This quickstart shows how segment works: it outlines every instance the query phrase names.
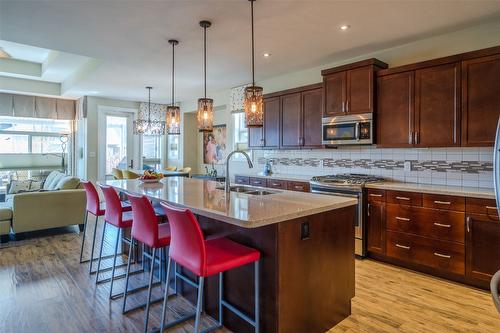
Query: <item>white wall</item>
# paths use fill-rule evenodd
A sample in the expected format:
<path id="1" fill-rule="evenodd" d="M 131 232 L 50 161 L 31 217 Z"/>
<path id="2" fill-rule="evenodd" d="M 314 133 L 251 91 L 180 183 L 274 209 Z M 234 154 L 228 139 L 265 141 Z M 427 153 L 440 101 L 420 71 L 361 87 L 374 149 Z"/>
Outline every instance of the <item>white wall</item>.
<path id="1" fill-rule="evenodd" d="M 365 59 L 374 57 L 387 63 L 392 67 L 451 55 L 500 45 L 500 21 L 484 24 L 450 33 L 439 35 L 414 42 L 352 58 L 328 62 L 322 65 L 256 82 L 263 87 L 265 93 L 269 93 L 310 84 L 321 82 L 321 70 Z M 216 112 L 215 124 L 227 123 L 228 127 L 228 146 L 233 148 L 233 131 L 230 112 L 227 108 L 230 104 L 230 90 L 208 93 L 210 97 L 214 99 L 214 104 L 223 109 Z M 195 100 L 182 102 L 182 109 L 186 112 L 195 112 L 197 105 Z M 245 162 L 232 162 L 232 176 L 236 172 L 244 172 L 247 168 Z M 199 148 L 198 162 L 199 168 L 203 170 L 203 164 L 202 149 Z M 199 135 L 197 144 L 200 148 L 203 140 Z M 294 151 L 288 151 L 283 154 L 294 154 Z M 218 167 L 220 173 L 223 167 Z M 248 82 L 241 82 L 242 86 Z M 296 154 L 301 154 L 297 150 Z"/>

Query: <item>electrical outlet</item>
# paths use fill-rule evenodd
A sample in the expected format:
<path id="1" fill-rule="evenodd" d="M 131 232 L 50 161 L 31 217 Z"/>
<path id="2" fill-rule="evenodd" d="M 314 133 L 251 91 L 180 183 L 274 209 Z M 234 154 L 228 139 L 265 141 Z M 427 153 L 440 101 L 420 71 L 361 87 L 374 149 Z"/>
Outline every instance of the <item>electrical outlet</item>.
<path id="1" fill-rule="evenodd" d="M 406 172 L 410 172 L 411 170 L 411 161 L 405 161 L 404 164 L 404 171 Z"/>

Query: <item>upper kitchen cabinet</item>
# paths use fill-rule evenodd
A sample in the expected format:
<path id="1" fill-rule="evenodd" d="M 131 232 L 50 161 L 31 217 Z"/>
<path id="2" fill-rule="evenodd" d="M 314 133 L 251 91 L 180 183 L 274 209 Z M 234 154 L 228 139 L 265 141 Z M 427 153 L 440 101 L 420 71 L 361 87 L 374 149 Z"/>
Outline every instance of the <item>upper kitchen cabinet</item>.
<path id="1" fill-rule="evenodd" d="M 249 128 L 249 148 L 279 148 L 280 119 L 280 97 L 271 97 L 269 98 L 264 98 L 263 102 L 264 106 L 264 123 L 263 127 L 257 128 L 253 127 Z"/>
<path id="2" fill-rule="evenodd" d="M 500 54 L 482 57 L 474 59 L 466 60 L 462 62 L 462 146 L 491 146 L 494 144 L 496 129 L 500 113 Z"/>
<path id="3" fill-rule="evenodd" d="M 281 96 L 281 140 L 280 147 L 285 148 L 291 148 L 300 147 L 302 135 L 302 124 L 301 120 L 302 116 L 301 99 L 301 92 Z"/>
<path id="4" fill-rule="evenodd" d="M 388 65 L 376 59 L 366 60 L 321 71 L 323 77 L 324 91 L 324 117 L 352 114 L 357 114 L 374 112 L 374 87 L 375 89 L 374 72 L 388 67 Z"/>

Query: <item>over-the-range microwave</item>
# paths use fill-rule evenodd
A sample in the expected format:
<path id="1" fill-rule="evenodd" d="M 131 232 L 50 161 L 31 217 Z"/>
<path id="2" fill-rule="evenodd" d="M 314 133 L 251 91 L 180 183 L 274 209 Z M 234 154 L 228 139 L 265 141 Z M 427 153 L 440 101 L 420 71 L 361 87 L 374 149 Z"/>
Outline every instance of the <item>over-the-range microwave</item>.
<path id="1" fill-rule="evenodd" d="M 373 144 L 373 122 L 372 113 L 364 113 L 366 114 L 345 115 L 330 117 L 326 117 L 322 119 L 322 144 L 327 146 L 350 145 L 357 144 L 362 145 Z"/>

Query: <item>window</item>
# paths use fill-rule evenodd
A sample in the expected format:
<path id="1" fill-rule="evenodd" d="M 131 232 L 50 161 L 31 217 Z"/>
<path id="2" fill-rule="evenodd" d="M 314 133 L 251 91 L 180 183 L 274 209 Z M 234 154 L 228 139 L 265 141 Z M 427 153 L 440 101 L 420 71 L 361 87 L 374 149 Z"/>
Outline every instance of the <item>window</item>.
<path id="1" fill-rule="evenodd" d="M 234 143 L 235 149 L 242 150 L 248 150 L 248 130 L 245 124 L 245 113 L 233 113 L 234 133 Z"/>
<path id="2" fill-rule="evenodd" d="M 144 169 L 152 169 L 159 170 L 161 167 L 161 146 L 162 136 L 156 135 L 144 135 L 142 138 L 142 144 L 143 166 Z"/>
<path id="3" fill-rule="evenodd" d="M 168 138 L 168 159 L 177 160 L 179 159 L 179 135 L 170 135 Z"/>

